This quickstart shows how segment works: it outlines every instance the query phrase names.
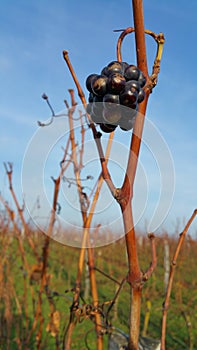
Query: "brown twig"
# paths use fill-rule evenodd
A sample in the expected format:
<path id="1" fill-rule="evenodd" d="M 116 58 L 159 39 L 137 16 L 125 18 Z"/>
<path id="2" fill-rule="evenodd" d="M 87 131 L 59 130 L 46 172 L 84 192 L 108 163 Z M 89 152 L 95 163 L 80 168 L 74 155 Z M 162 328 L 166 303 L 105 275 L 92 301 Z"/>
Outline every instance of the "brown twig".
<path id="1" fill-rule="evenodd" d="M 79 165 L 80 169 L 84 168 L 83 167 L 83 163 L 84 147 L 85 134 L 85 130 L 82 120 L 82 113 L 83 112 L 79 111 L 80 116 L 81 136 L 81 147 L 79 151 L 80 156 Z"/>
<path id="2" fill-rule="evenodd" d="M 89 273 L 90 279 L 93 302 L 93 307 L 96 308 L 98 307 L 98 296 L 95 273 L 94 250 L 90 242 L 90 233 L 89 231 L 93 216 L 95 208 L 103 181 L 103 177 L 101 175 L 98 181 L 96 191 L 93 198 L 91 205 L 88 212 L 87 207 L 85 211 L 81 201 L 81 189 L 80 174 L 81 164 L 83 163 L 82 159 L 84 148 L 82 153 L 80 153 L 80 159 L 78 164 L 75 146 L 75 136 L 73 127 L 72 114 L 71 110 L 70 119 L 70 135 L 72 147 L 73 161 L 75 174 L 81 207 L 81 211 L 83 220 L 83 235 L 78 265 L 78 271 L 76 281 L 75 292 L 74 296 L 73 305 L 71 308 L 70 320 L 64 336 L 64 349 L 67 350 L 70 348 L 71 341 L 71 337 L 73 330 L 75 321 L 73 311 L 79 303 L 79 299 L 81 288 L 81 281 L 85 257 L 86 248 L 87 248 Z M 102 326 L 101 317 L 100 313 L 95 313 L 95 322 L 97 337 L 97 350 L 103 350 L 102 331 Z M 112 143 L 113 138 L 113 134 L 110 134 L 105 158 L 107 164 Z M 82 141 L 84 144 L 84 134 L 82 131 Z"/>
<path id="3" fill-rule="evenodd" d="M 13 199 L 17 209 L 17 211 L 21 220 L 25 233 L 26 236 L 30 246 L 32 249 L 37 259 L 38 260 L 39 260 L 39 256 L 34 243 L 29 233 L 29 230 L 23 214 L 23 210 L 20 206 L 15 193 L 12 182 L 13 168 L 13 164 L 10 162 L 6 163 L 8 164 L 4 163 L 4 165 L 9 183 L 9 188 Z"/>
<path id="4" fill-rule="evenodd" d="M 165 350 L 166 348 L 165 344 L 166 340 L 166 330 L 167 318 L 167 314 L 169 307 L 169 303 L 172 287 L 177 261 L 178 255 L 179 257 L 180 250 L 183 244 L 184 240 L 189 228 L 197 214 L 197 210 L 196 208 L 187 223 L 183 231 L 179 236 L 179 240 L 172 260 L 171 264 L 169 280 L 164 303 L 163 304 L 163 310 L 162 325 L 161 344 L 161 350 Z"/>
<path id="5" fill-rule="evenodd" d="M 66 170 L 70 163 L 69 161 L 64 167 L 64 163 L 68 154 L 69 145 L 70 143 L 70 138 L 68 138 L 64 152 L 63 157 L 60 164 L 61 164 L 59 175 L 57 179 L 53 179 L 54 185 L 53 202 L 53 206 L 51 212 L 49 223 L 43 247 L 42 254 L 42 261 L 40 273 L 41 273 L 41 278 L 40 285 L 38 302 L 33 323 L 29 337 L 29 340 L 32 333 L 35 329 L 38 322 L 40 320 L 39 330 L 37 336 L 37 346 L 39 350 L 41 343 L 42 334 L 43 326 L 44 321 L 42 313 L 42 297 L 43 291 L 45 291 L 50 307 L 51 315 L 53 315 L 56 310 L 55 305 L 51 296 L 49 288 L 49 281 L 47 275 L 47 270 L 49 255 L 50 242 L 53 229 L 55 223 L 55 219 L 57 208 L 58 198 L 60 189 L 61 181 Z M 58 330 L 55 335 L 56 341 L 56 349 L 58 350 L 60 349 L 59 344 L 60 344 L 59 339 Z"/>
<path id="6" fill-rule="evenodd" d="M 85 96 L 81 87 L 79 83 L 76 75 L 74 71 L 68 56 L 68 51 L 64 50 L 63 53 L 64 60 L 65 60 L 70 71 L 72 75 L 74 81 L 77 87 L 78 93 L 78 95 L 82 102 L 85 107 L 86 105 L 86 103 Z"/>
<path id="7" fill-rule="evenodd" d="M 20 230 L 17 225 L 15 221 L 15 212 L 10 208 L 8 204 L 0 194 L 0 200 L 4 206 L 9 216 L 14 228 L 14 233 L 15 231 L 16 236 L 19 246 L 19 251 L 20 249 L 23 264 L 27 271 L 29 276 L 30 276 L 30 268 L 28 262 L 26 258 L 25 252 L 23 244 L 23 241 L 20 234 Z"/>
<path id="8" fill-rule="evenodd" d="M 122 284 L 117 280 L 112 277 L 108 274 L 103 271 L 95 266 L 94 265 L 94 270 L 98 271 L 98 272 L 109 279 L 117 284 L 121 285 L 119 284 Z"/>
<path id="9" fill-rule="evenodd" d="M 75 317 L 74 315 L 75 309 L 79 303 L 79 300 L 81 288 L 81 281 L 84 263 L 85 257 L 86 246 L 88 245 L 88 262 L 92 295 L 93 299 L 93 304 L 96 308 L 98 304 L 98 297 L 95 274 L 94 269 L 94 254 L 93 249 L 90 245 L 89 233 L 89 229 L 91 221 L 88 216 L 87 212 L 88 208 L 84 202 L 84 195 L 80 177 L 81 167 L 83 163 L 83 158 L 84 146 L 82 148 L 80 154 L 80 158 L 79 163 L 77 158 L 75 138 L 74 128 L 73 121 L 73 113 L 75 105 L 74 92 L 73 90 L 68 90 L 71 96 L 71 100 L 72 108 L 69 109 L 69 124 L 71 145 L 72 153 L 72 157 L 76 182 L 79 196 L 80 208 L 82 216 L 83 222 L 83 236 L 80 253 L 78 265 L 78 271 L 76 279 L 75 293 L 74 295 L 73 304 L 71 308 L 70 319 L 69 323 L 65 332 L 63 343 L 63 349 L 69 350 L 71 345 L 71 338 L 75 323 Z M 101 331 L 101 318 L 99 313 L 96 313 L 95 316 L 96 325 L 97 341 L 97 346 L 98 350 L 103 350 L 103 343 Z M 82 142 L 84 144 L 84 128 L 81 128 L 81 132 Z M 79 92 L 79 96 L 82 98 L 83 94 Z"/>
<path id="10" fill-rule="evenodd" d="M 103 177 L 107 184 L 113 196 L 115 196 L 116 190 L 107 167 L 107 163 L 104 154 L 101 143 L 101 135 L 102 135 L 99 131 L 98 133 L 94 124 L 90 119 L 88 113 L 87 115 L 89 119 L 90 125 L 89 125 L 93 133 L 94 139 L 95 140 L 101 164 Z M 71 63 L 68 55 L 68 51 L 63 51 L 63 56 L 75 83 L 78 93 L 79 96 L 85 109 L 86 109 L 86 101 L 85 96 L 78 80 L 75 72 Z"/>
<path id="11" fill-rule="evenodd" d="M 121 50 L 123 39 L 129 34 L 134 32 L 135 30 L 134 28 L 130 27 L 127 28 L 122 30 L 118 30 L 118 31 L 122 31 L 122 32 L 119 37 L 117 43 L 116 51 L 117 53 L 117 60 L 120 62 L 122 62 L 122 57 Z"/>
<path id="12" fill-rule="evenodd" d="M 148 235 L 148 239 L 149 238 L 151 243 L 152 257 L 151 263 L 149 267 L 145 273 L 144 273 L 143 277 L 143 281 L 145 282 L 149 279 L 156 267 L 157 263 L 157 258 L 155 242 L 155 237 L 153 233 L 152 233 Z"/>
<path id="13" fill-rule="evenodd" d="M 106 315 L 106 319 L 108 319 L 108 316 L 117 299 L 124 285 L 127 280 L 127 278 L 123 278 L 121 282 L 120 281 L 119 286 L 111 303 L 107 311 Z"/>
<path id="14" fill-rule="evenodd" d="M 146 76 L 147 80 L 147 83 L 145 87 L 145 91 L 149 90 L 149 93 L 156 86 L 159 72 L 160 72 L 160 66 L 163 50 L 163 46 L 165 41 L 163 33 L 156 34 L 153 32 L 149 30 L 145 29 L 144 33 L 149 35 L 153 37 L 157 44 L 157 50 L 155 60 L 153 65 L 152 72 L 151 76 L 148 75 L 148 71 Z M 119 37 L 117 43 L 117 57 L 118 61 L 122 61 L 121 47 L 124 39 L 128 34 L 133 33 L 135 32 L 135 28 L 131 27 L 129 27 L 120 31 L 123 31 L 122 32 Z"/>
<path id="15" fill-rule="evenodd" d="M 23 240 L 20 233 L 20 230 L 15 220 L 15 215 L 14 211 L 10 208 L 8 204 L 0 194 L 0 200 L 4 206 L 7 212 L 14 229 L 14 235 L 17 240 L 20 254 L 21 255 L 22 265 L 24 269 L 23 277 L 24 281 L 24 288 L 23 305 L 25 310 L 26 320 L 26 338 L 28 334 L 28 326 L 29 322 L 28 311 L 27 287 L 27 275 L 30 279 L 31 273 L 31 272 L 29 264 L 27 258 L 26 260 L 26 255 L 23 243 Z M 29 285 L 32 298 L 32 302 L 33 304 L 35 299 L 34 295 L 34 291 L 31 285 Z M 15 293 L 15 299 L 17 302 L 17 297 Z M 22 309 L 22 304 L 21 306 L 19 305 Z"/>

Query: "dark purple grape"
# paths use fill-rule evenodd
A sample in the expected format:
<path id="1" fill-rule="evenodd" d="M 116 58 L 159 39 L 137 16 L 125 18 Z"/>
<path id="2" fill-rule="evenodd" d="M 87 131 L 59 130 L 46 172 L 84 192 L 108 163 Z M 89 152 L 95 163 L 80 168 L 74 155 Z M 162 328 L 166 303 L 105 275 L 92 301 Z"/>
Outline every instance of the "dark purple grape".
<path id="1" fill-rule="evenodd" d="M 139 83 L 141 87 L 144 87 L 146 83 L 146 78 L 141 70 L 140 73 L 138 80 L 138 84 Z"/>
<path id="2" fill-rule="evenodd" d="M 101 125 L 100 123 L 100 128 L 103 132 L 107 133 L 111 133 L 112 132 L 116 129 L 117 125 L 113 125 L 102 123 Z"/>
<path id="3" fill-rule="evenodd" d="M 134 65 L 129 65 L 125 70 L 124 75 L 127 81 L 128 80 L 138 80 L 140 74 L 140 70 Z"/>
<path id="4" fill-rule="evenodd" d="M 86 106 L 86 112 L 89 114 L 91 114 L 92 110 L 92 103 L 88 103 Z"/>
<path id="5" fill-rule="evenodd" d="M 92 111 L 95 113 L 102 113 L 103 111 L 103 107 L 104 109 L 103 104 L 104 103 L 98 102 L 96 103 L 95 101 L 92 105 Z"/>
<path id="6" fill-rule="evenodd" d="M 107 84 L 107 88 L 108 92 L 112 93 L 113 94 L 118 94 L 124 89 L 126 82 L 126 81 L 123 75 L 119 73 L 113 73 L 115 74 L 111 74 L 108 78 Z"/>
<path id="7" fill-rule="evenodd" d="M 132 129 L 134 127 L 135 119 L 127 119 L 129 120 L 125 120 L 120 126 L 120 128 L 124 131 L 128 131 Z"/>
<path id="8" fill-rule="evenodd" d="M 135 91 L 135 89 L 138 93 L 139 92 L 141 87 L 140 86 L 139 82 L 135 80 L 129 80 L 131 81 L 127 81 L 125 85 L 125 89 L 130 89 L 131 91 Z"/>
<path id="9" fill-rule="evenodd" d="M 107 66 L 108 68 L 115 69 L 122 69 L 122 67 L 121 62 L 117 61 L 111 61 Z"/>
<path id="10" fill-rule="evenodd" d="M 104 67 L 102 71 L 102 74 L 107 75 L 105 76 L 110 76 L 111 74 L 118 73 L 122 74 L 123 72 L 121 63 L 117 61 L 113 61 L 111 62 L 106 66 L 108 67 Z"/>
<path id="11" fill-rule="evenodd" d="M 115 104 L 115 108 L 119 103 L 119 96 L 117 95 L 110 94 L 106 94 L 103 98 L 103 104 L 106 109 L 108 109 L 114 106 L 112 105 Z"/>
<path id="12" fill-rule="evenodd" d="M 125 131 L 130 130 L 132 129 L 134 124 L 137 113 L 138 112 L 134 109 L 125 108 L 123 109 L 122 107 L 121 114 L 121 119 L 119 121 L 119 125 L 121 129 Z"/>
<path id="13" fill-rule="evenodd" d="M 126 69 L 129 65 L 127 62 L 121 62 L 122 69 L 123 71 L 123 75 Z"/>
<path id="14" fill-rule="evenodd" d="M 93 93 L 89 93 L 88 102 L 91 103 L 93 102 L 94 94 Z"/>
<path id="15" fill-rule="evenodd" d="M 102 96 L 98 96 L 94 95 L 93 100 L 93 105 L 97 104 L 96 105 L 98 104 L 96 103 L 101 103 L 103 101 L 103 97 Z"/>
<path id="16" fill-rule="evenodd" d="M 117 125 L 119 120 L 120 120 L 121 116 L 121 113 L 120 108 L 116 108 L 106 109 L 104 107 L 103 114 L 103 118 L 105 121 L 106 122 L 113 125 Z"/>
<path id="17" fill-rule="evenodd" d="M 100 123 L 104 122 L 103 117 L 103 107 L 102 103 L 97 103 L 92 105 L 91 117 L 92 121 L 96 123 Z"/>
<path id="18" fill-rule="evenodd" d="M 86 87 L 88 91 L 92 93 L 93 91 L 92 92 L 92 88 L 91 84 L 93 79 L 99 75 L 96 74 L 92 74 L 88 76 L 86 80 Z"/>
<path id="19" fill-rule="evenodd" d="M 91 115 L 91 119 L 93 123 L 100 124 L 101 123 L 101 119 L 98 115 L 93 112 L 91 112 L 90 117 Z"/>
<path id="20" fill-rule="evenodd" d="M 120 98 L 120 104 L 121 104 L 128 107 L 133 108 L 137 103 L 138 93 L 134 88 L 133 90 L 135 91 L 133 91 L 130 89 L 125 89 L 125 91 L 124 89 L 122 93 L 121 91 Z"/>
<path id="21" fill-rule="evenodd" d="M 106 94 L 107 88 L 107 82 L 108 78 L 106 76 L 102 75 L 100 75 L 96 76 L 96 77 L 92 79 L 91 83 L 92 91 L 95 95 L 100 96 L 102 96 Z"/>
<path id="22" fill-rule="evenodd" d="M 106 67 L 104 67 L 101 72 L 101 76 L 102 75 L 108 76 L 108 68 Z"/>
<path id="23" fill-rule="evenodd" d="M 138 95 L 138 99 L 137 102 L 140 103 L 144 100 L 145 96 L 146 95 L 144 90 L 142 89 L 141 88 Z"/>

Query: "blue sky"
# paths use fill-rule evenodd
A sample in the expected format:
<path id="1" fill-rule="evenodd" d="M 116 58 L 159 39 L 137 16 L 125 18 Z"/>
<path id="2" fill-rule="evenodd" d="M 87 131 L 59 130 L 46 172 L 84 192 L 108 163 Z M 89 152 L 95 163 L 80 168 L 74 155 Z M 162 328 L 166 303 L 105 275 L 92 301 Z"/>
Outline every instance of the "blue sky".
<path id="1" fill-rule="evenodd" d="M 14 165 L 14 182 L 19 198 L 21 198 L 21 169 L 24 155 L 29 141 L 38 128 L 37 120 L 49 119 L 50 113 L 41 97 L 42 93 L 46 92 L 50 98 L 54 108 L 58 112 L 64 108 L 63 100 L 68 97 L 67 88 L 75 88 L 72 80 L 62 57 L 62 50 L 69 50 L 70 58 L 83 88 L 85 79 L 91 72 L 98 72 L 108 63 L 116 58 L 116 47 L 117 33 L 113 33 L 113 29 L 125 28 L 133 24 L 131 9 L 131 1 L 127 0 L 92 1 L 86 0 L 82 2 L 77 1 L 59 0 L 55 2 L 50 0 L 35 1 L 13 0 L 6 1 L 2 0 L 0 6 L 0 75 L 1 79 L 0 100 L 0 165 L 4 161 L 12 161 Z M 196 184 L 197 164 L 197 136 L 196 73 L 195 69 L 196 59 L 196 41 L 195 32 L 197 5 L 195 0 L 188 2 L 180 0 L 173 1 L 167 0 L 162 2 L 144 0 L 145 27 L 157 33 L 164 32 L 166 40 L 158 84 L 149 100 L 147 116 L 156 127 L 164 138 L 172 155 L 176 176 L 174 197 L 168 216 L 161 226 L 161 231 L 165 228 L 174 233 L 178 218 L 180 222 L 179 230 L 197 206 L 197 188 Z M 154 207 L 154 196 L 158 197 L 159 185 L 154 187 L 151 183 L 155 169 L 144 148 L 142 146 L 141 163 L 145 167 L 152 191 L 149 207 Z M 130 63 L 135 63 L 134 41 L 132 36 L 128 36 L 123 45 L 123 59 Z M 7 200 L 9 196 L 3 164 L 0 168 L 0 189 Z M 156 48 L 153 40 L 147 37 L 147 46 L 149 62 L 151 68 Z M 141 228 L 147 219 L 146 215 L 151 215 L 148 211 L 141 221 Z M 191 231 L 196 236 L 196 224 Z M 130 135 L 123 134 L 125 138 L 129 139 Z"/>

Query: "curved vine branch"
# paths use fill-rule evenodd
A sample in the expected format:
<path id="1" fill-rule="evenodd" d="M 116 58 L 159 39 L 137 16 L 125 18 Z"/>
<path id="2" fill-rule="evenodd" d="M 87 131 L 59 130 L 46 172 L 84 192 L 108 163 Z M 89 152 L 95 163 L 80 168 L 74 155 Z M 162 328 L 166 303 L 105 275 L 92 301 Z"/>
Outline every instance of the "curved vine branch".
<path id="1" fill-rule="evenodd" d="M 149 76 L 147 70 L 147 83 L 145 87 L 145 91 L 149 90 L 152 91 L 152 89 L 156 86 L 157 82 L 158 75 L 160 71 L 160 64 L 162 56 L 163 50 L 163 46 L 165 41 L 163 33 L 156 34 L 150 30 L 144 29 L 144 33 L 151 36 L 156 41 L 157 45 L 156 57 L 155 58 L 152 70 L 152 74 Z M 135 32 L 135 28 L 131 27 L 127 27 L 129 28 L 124 29 L 120 35 L 117 42 L 117 60 L 121 62 L 122 60 L 122 55 L 121 51 L 122 45 L 124 39 L 127 35 Z"/>

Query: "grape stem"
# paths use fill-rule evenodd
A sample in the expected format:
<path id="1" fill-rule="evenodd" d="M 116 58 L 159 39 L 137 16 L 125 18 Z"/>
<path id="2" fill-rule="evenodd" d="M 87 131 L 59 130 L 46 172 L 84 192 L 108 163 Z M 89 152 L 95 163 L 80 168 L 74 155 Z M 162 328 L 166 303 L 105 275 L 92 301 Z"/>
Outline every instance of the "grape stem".
<path id="1" fill-rule="evenodd" d="M 144 33 L 151 36 L 156 41 L 157 45 L 157 50 L 155 59 L 154 64 L 152 70 L 152 74 L 149 76 L 148 74 L 146 75 L 147 83 L 145 87 L 145 91 L 149 90 L 152 91 L 152 89 L 156 86 L 157 82 L 158 75 L 160 71 L 160 64 L 162 57 L 163 50 L 163 46 L 165 41 L 163 33 L 156 34 L 150 30 L 144 29 Z M 122 63 L 122 55 L 121 51 L 122 45 L 124 39 L 127 35 L 135 32 L 135 28 L 131 27 L 127 27 L 129 28 L 118 30 L 114 30 L 114 32 L 117 32 L 122 31 L 122 32 L 119 37 L 117 43 L 117 60 Z"/>

